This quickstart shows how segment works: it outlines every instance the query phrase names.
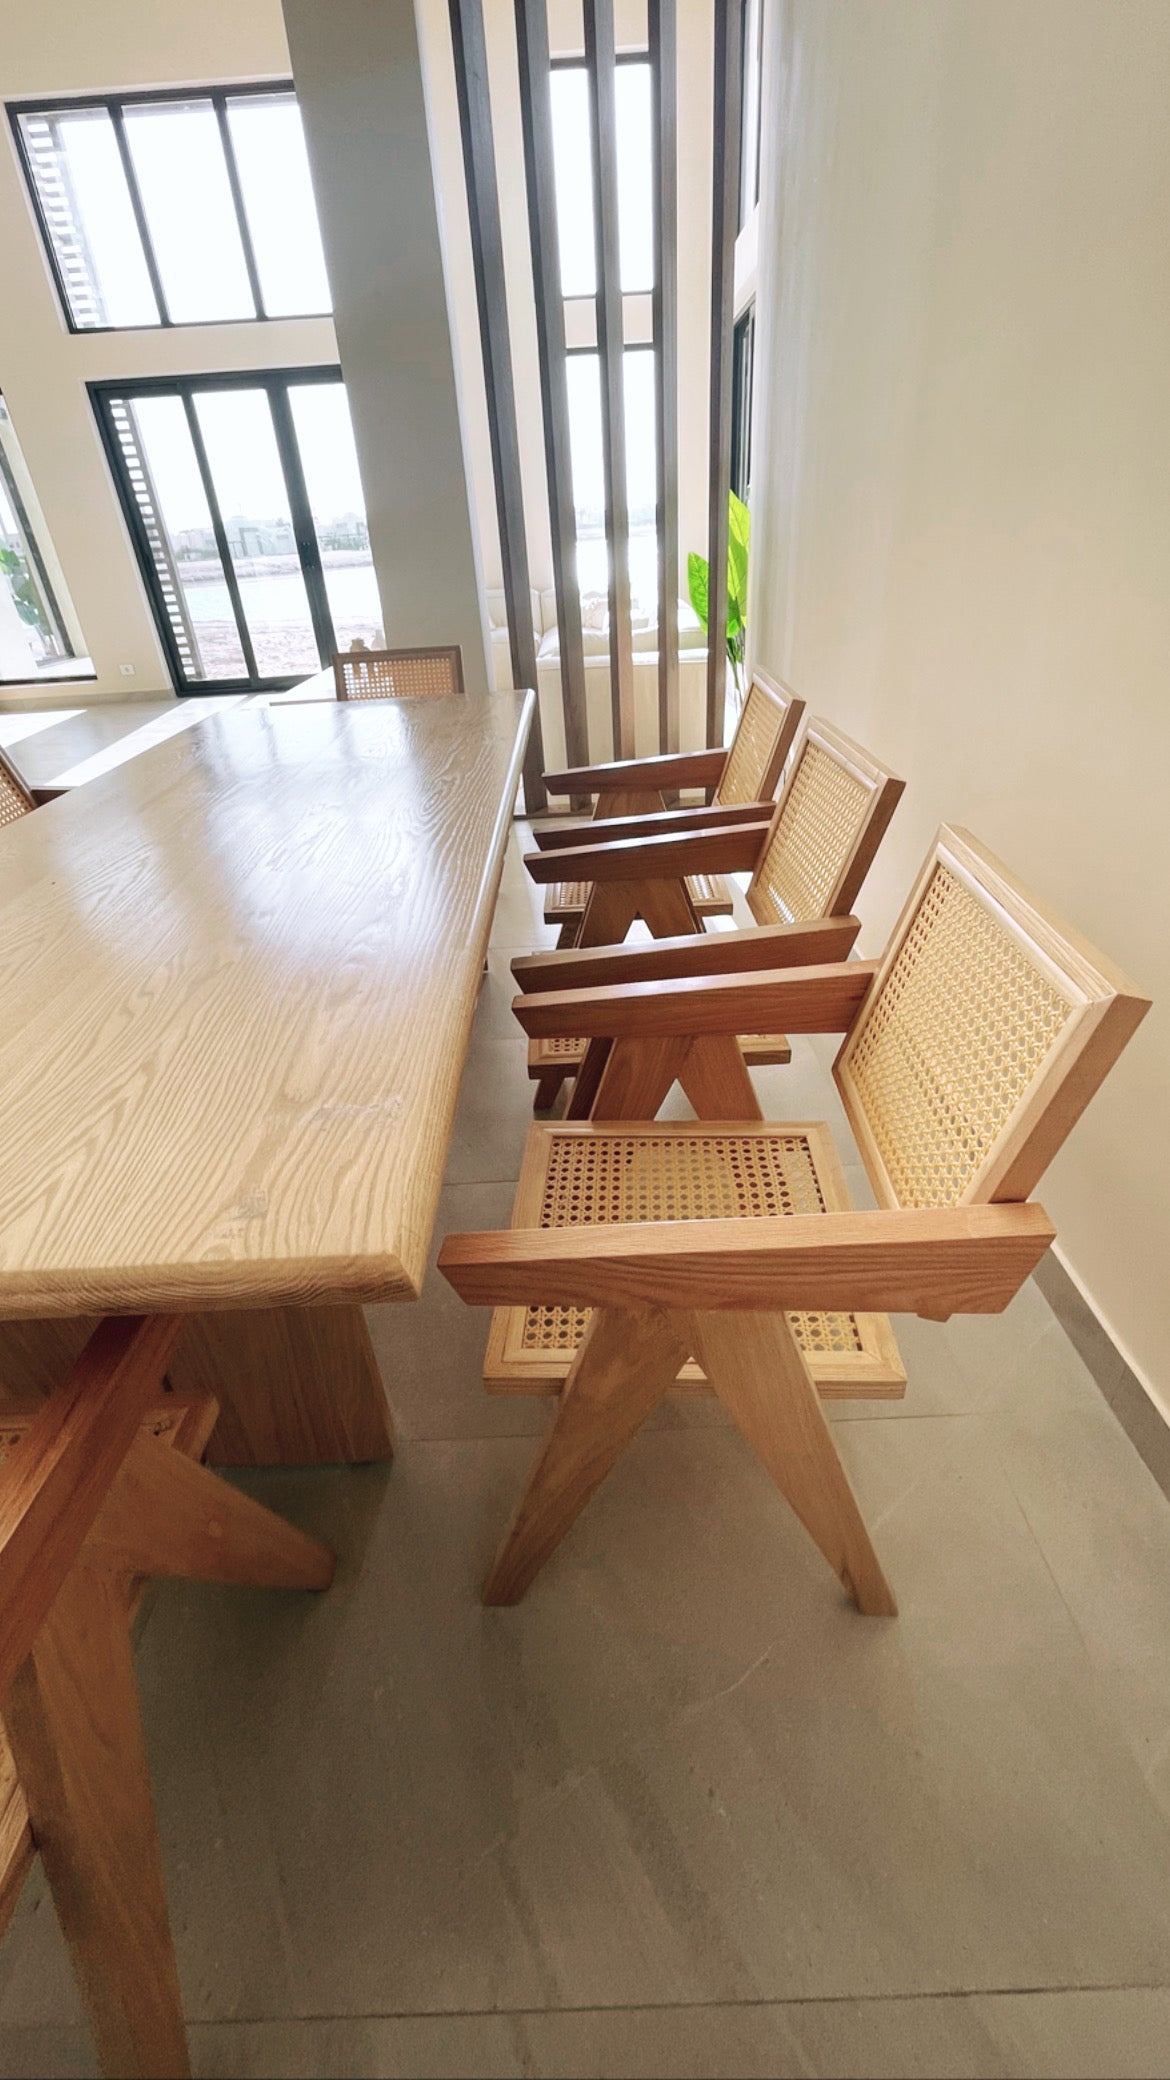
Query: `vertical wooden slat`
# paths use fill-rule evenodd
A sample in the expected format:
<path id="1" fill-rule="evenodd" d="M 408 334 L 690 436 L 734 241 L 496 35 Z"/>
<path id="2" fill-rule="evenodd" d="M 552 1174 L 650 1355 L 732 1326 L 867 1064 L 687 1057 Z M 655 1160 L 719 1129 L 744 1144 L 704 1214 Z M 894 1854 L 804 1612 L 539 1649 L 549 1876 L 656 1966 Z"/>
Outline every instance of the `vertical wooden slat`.
<path id="1" fill-rule="evenodd" d="M 609 563 L 609 616 L 613 757 L 632 758 L 635 752 L 634 684 L 630 599 L 628 510 L 625 427 L 623 314 L 620 271 L 617 171 L 616 60 L 613 0 L 584 0 L 584 32 L 592 134 L 592 166 L 597 284 L 596 307 L 601 400 L 606 534 Z"/>
<path id="2" fill-rule="evenodd" d="M 658 579 L 658 745 L 661 753 L 678 752 L 680 741 L 677 601 L 679 568 L 678 511 L 678 342 L 677 171 L 677 40 L 675 0 L 648 0 L 648 30 L 651 67 L 654 169 L 653 188 L 654 287 L 653 291 Z"/>
<path id="3" fill-rule="evenodd" d="M 514 0 L 530 242 L 540 365 L 545 458 L 549 500 L 567 761 L 572 764 L 588 763 L 589 753 L 584 661 L 571 466 L 563 305 L 560 278 L 552 134 L 548 31 L 545 0 Z"/>
<path id="4" fill-rule="evenodd" d="M 482 0 L 449 0 L 449 8 L 494 479 L 495 499 L 514 686 L 537 689 L 538 681 L 520 460 Z M 548 802 L 543 782 L 544 755 L 538 702 L 524 761 L 524 801 L 529 814 L 542 810 Z"/>
<path id="5" fill-rule="evenodd" d="M 709 746 L 723 742 L 726 672 L 727 574 L 733 342 L 734 252 L 738 226 L 741 90 L 742 0 L 720 0 L 715 8 L 710 372 L 710 464 L 708 514 L 708 651 L 706 727 Z"/>

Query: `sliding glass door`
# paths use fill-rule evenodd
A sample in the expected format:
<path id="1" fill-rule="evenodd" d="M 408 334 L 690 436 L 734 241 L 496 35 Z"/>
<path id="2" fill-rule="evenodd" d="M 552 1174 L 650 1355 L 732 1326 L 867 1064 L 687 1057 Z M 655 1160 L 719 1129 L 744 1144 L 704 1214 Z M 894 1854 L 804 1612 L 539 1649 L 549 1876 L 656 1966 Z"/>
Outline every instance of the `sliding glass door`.
<path id="1" fill-rule="evenodd" d="M 310 675 L 358 637 L 374 648 L 384 640 L 359 473 L 344 386 L 338 369 L 301 369 L 92 385 L 91 393 L 178 693 L 282 688 Z"/>

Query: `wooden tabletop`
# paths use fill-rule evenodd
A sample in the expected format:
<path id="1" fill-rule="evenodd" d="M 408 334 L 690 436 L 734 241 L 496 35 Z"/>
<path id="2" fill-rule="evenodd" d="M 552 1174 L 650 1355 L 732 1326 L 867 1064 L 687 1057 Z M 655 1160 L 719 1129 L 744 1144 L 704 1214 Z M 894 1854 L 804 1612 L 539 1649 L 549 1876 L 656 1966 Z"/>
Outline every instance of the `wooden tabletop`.
<path id="1" fill-rule="evenodd" d="M 216 716 L 2 831 L 0 845 L 0 1318 L 412 1298 L 419 1293 L 534 696 L 511 692 L 480 697 L 243 709 Z"/>

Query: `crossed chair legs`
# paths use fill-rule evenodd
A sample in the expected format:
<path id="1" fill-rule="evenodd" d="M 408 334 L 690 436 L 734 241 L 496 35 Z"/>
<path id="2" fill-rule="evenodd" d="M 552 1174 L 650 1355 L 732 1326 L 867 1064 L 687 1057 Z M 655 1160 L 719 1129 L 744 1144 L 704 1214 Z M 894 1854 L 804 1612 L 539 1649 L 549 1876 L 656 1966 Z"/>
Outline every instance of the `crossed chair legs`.
<path id="1" fill-rule="evenodd" d="M 894 1616 L 897 1609 L 830 1431 L 808 1366 L 783 1314 L 747 1311 L 601 1308 L 595 1309 L 568 1376 L 554 1426 L 542 1445 L 483 1588 L 485 1603 L 516 1604 L 634 1436 L 674 1382 L 687 1358 L 697 1357 L 707 1380 L 863 1614 Z"/>
<path id="2" fill-rule="evenodd" d="M 0 1478 L 0 1568 L 6 1592 L 0 1610 L 0 1667 L 9 1679 L 1 1710 L 32 1828 L 72 1957 L 105 2073 L 124 2075 L 186 2075 L 189 2065 L 133 1663 L 130 1624 L 134 1588 L 142 1576 L 182 1577 L 220 1583 L 323 1591 L 331 1583 L 335 1562 L 329 1550 L 211 1473 L 183 1451 L 141 1430 L 182 1323 L 142 1318 L 103 1322 L 66 1383 L 33 1419 Z"/>

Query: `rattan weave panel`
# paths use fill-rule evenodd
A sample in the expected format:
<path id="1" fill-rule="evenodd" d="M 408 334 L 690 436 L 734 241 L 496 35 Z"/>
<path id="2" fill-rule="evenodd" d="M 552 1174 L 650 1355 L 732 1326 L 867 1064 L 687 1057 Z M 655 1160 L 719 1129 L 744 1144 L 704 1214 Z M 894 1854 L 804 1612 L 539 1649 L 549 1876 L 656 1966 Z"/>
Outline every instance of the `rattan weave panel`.
<path id="1" fill-rule="evenodd" d="M 753 893 L 774 924 L 815 920 L 825 916 L 835 889 L 856 848 L 872 799 L 872 792 L 858 776 L 828 749 L 810 738 L 805 741 L 783 808 L 753 881 Z"/>
<path id="2" fill-rule="evenodd" d="M 956 1205 L 971 1184 L 1075 1007 L 1059 992 L 998 919 L 944 863 L 938 863 L 896 957 L 856 1037 L 847 1064 L 855 1098 L 863 1112 L 899 1203 L 907 1207 Z"/>
<path id="3" fill-rule="evenodd" d="M 722 805 L 745 803 L 763 800 L 767 768 L 787 714 L 787 705 L 754 680 L 749 688 L 721 778 L 715 792 L 715 800 Z"/>
<path id="4" fill-rule="evenodd" d="M 438 650 L 432 653 L 404 654 L 392 653 L 340 654 L 336 662 L 345 688 L 340 697 L 352 700 L 396 698 L 433 698 L 447 696 L 459 691 L 458 657 L 456 651 Z"/>
<path id="5" fill-rule="evenodd" d="M 31 811 L 33 804 L 15 777 L 8 769 L 4 761 L 0 759 L 0 827 L 13 823 Z"/>
<path id="6" fill-rule="evenodd" d="M 816 1214 L 826 1210 L 808 1138 L 804 1133 L 777 1129 L 773 1134 L 744 1136 L 714 1131 L 709 1135 L 680 1137 L 606 1134 L 597 1138 L 552 1135 L 539 1224 L 543 1228 L 629 1222 Z M 576 1349 L 588 1319 L 588 1309 L 534 1305 L 526 1311 L 521 1349 L 563 1351 Z M 852 1315 L 793 1312 L 788 1318 L 806 1352 L 860 1351 L 863 1345 Z"/>

